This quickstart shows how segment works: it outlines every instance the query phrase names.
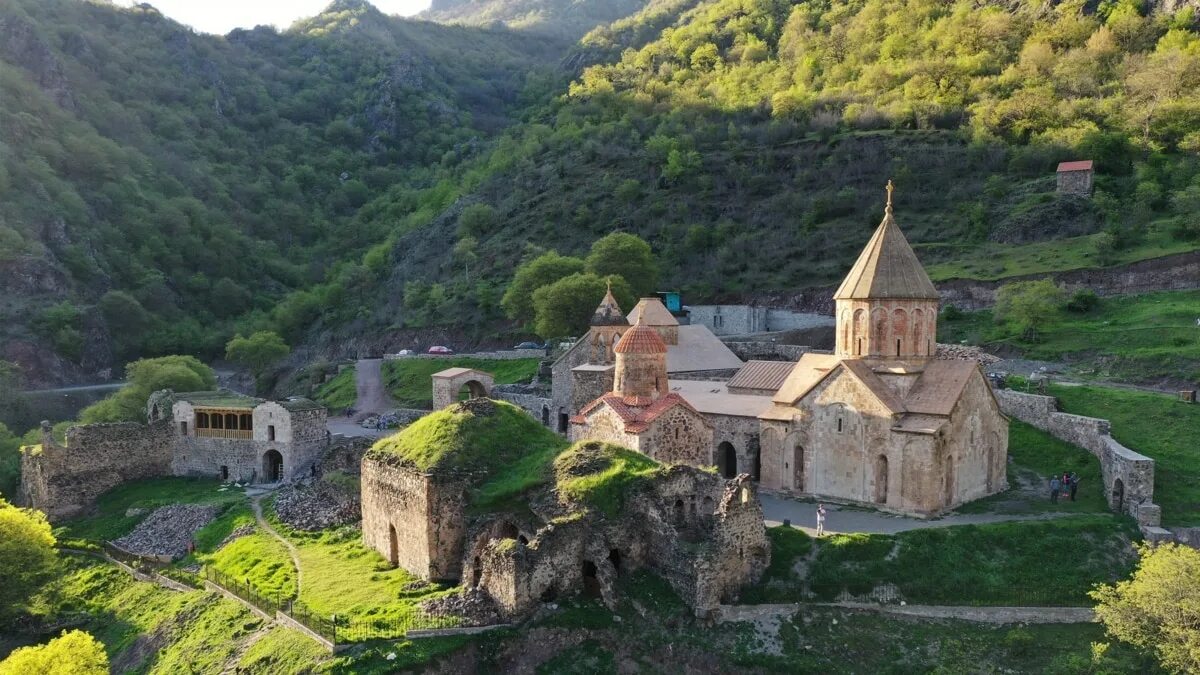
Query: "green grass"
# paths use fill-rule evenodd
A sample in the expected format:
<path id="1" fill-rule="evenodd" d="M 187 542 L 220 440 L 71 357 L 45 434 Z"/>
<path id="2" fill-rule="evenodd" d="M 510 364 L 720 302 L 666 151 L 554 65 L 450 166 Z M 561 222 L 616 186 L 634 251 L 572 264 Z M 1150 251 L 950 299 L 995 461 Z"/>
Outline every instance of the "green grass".
<path id="1" fill-rule="evenodd" d="M 310 638 L 297 631 L 282 627 L 276 627 L 247 649 L 238 662 L 238 672 L 248 675 L 304 675 L 315 671 L 314 666 L 328 658 L 328 653 L 325 649 Z"/>
<path id="2" fill-rule="evenodd" d="M 262 595 L 279 600 L 295 598 L 297 590 L 297 574 L 287 550 L 283 544 L 266 532 L 257 532 L 236 539 L 212 554 L 201 557 L 201 561 L 235 580 L 245 583 Z"/>
<path id="3" fill-rule="evenodd" d="M 278 521 L 272 512 L 267 512 L 273 526 L 297 547 L 303 574 L 299 600 L 319 615 L 336 615 L 358 621 L 378 622 L 381 627 L 417 615 L 421 601 L 455 592 L 444 586 L 420 583 L 419 579 L 402 569 L 392 567 L 382 556 L 362 544 L 361 533 L 357 528 L 349 527 L 310 533 L 293 530 Z"/>
<path id="4" fill-rule="evenodd" d="M 432 408 L 432 394 L 431 375 L 449 368 L 458 367 L 482 370 L 492 375 L 496 384 L 509 384 L 529 381 L 536 375 L 541 360 L 537 358 L 511 359 L 483 359 L 470 357 L 431 358 L 407 358 L 386 361 L 383 366 L 385 385 L 393 398 L 400 407 Z"/>
<path id="5" fill-rule="evenodd" d="M 595 441 L 582 441 L 575 444 L 556 458 L 554 462 L 557 490 L 559 494 L 572 500 L 593 506 L 608 516 L 616 516 L 620 512 L 625 499 L 636 486 L 662 472 L 663 466 L 643 454 L 612 444 Z"/>
<path id="6" fill-rule="evenodd" d="M 218 517 L 199 530 L 193 537 L 197 553 L 213 553 L 222 542 L 235 530 L 245 525 L 253 524 L 255 520 L 247 500 L 236 503 L 229 504 Z"/>
<path id="7" fill-rule="evenodd" d="M 179 503 L 229 505 L 247 502 L 245 495 L 240 489 L 228 488 L 221 490 L 222 484 L 215 480 L 191 478 L 158 478 L 124 484 L 104 494 L 98 499 L 94 514 L 80 519 L 69 521 L 58 531 L 61 537 L 111 541 L 127 534 L 151 511 L 160 506 Z M 128 510 L 133 508 L 146 509 L 146 513 L 138 515 L 126 515 Z M 213 529 L 214 537 L 218 530 Z"/>
<path id="8" fill-rule="evenodd" d="M 1117 266 L 1197 249 L 1196 243 L 1173 238 L 1164 226 L 1153 230 L 1143 243 L 1118 252 L 1103 264 L 1095 253 L 1097 234 L 1022 244 L 1009 244 L 994 242 L 979 244 L 962 244 L 952 260 L 928 265 L 927 271 L 933 281 L 943 281 L 960 278 L 966 279 L 993 280 L 1022 275 Z M 919 256 L 923 247 L 916 246 Z"/>
<path id="9" fill-rule="evenodd" d="M 1007 467 L 1010 490 L 966 504 L 955 510 L 959 513 L 1024 513 L 1047 512 L 1078 513 L 1105 513 L 1109 511 L 1105 495 L 1099 460 L 1087 450 L 1058 439 L 1050 434 L 1013 418 L 1009 425 L 1008 463 Z M 1052 503 L 1049 499 L 1049 476 L 1072 471 L 1081 479 L 1076 501 L 1072 502 L 1068 497 Z M 1031 495 L 1021 491 L 1023 479 L 1036 481 L 1037 491 Z"/>
<path id="10" fill-rule="evenodd" d="M 1086 314 L 1061 310 L 1053 320 L 1040 327 L 1037 342 L 1032 342 L 1009 333 L 1005 327 L 996 325 L 989 310 L 964 313 L 961 318 L 939 321 L 939 339 L 943 342 L 962 342 L 1016 348 L 1027 358 L 1045 360 L 1065 360 L 1080 374 L 1099 379 L 1116 379 L 1142 382 L 1166 379 L 1200 380 L 1200 330 L 1194 324 L 1200 309 L 1200 290 L 1163 292 L 1102 298 L 1096 308 Z"/>
<path id="11" fill-rule="evenodd" d="M 318 387 L 314 395 L 314 399 L 332 411 L 340 411 L 353 406 L 357 398 L 357 387 L 355 370 L 352 366 L 338 373 L 334 378 Z"/>
<path id="12" fill-rule="evenodd" d="M 1129 575 L 1136 556 L 1130 542 L 1138 537 L 1136 530 L 1128 521 L 1110 516 L 1077 516 L 1048 521 L 1032 521 L 930 528 L 891 535 L 869 534 L 836 535 L 816 541 L 816 553 L 804 576 L 793 569 L 796 559 L 804 553 L 805 540 L 791 533 L 769 531 L 773 544 L 784 543 L 784 555 L 774 559 L 760 586 L 745 592 L 747 602 L 792 602 L 807 599 L 833 600 L 843 591 L 862 596 L 881 584 L 894 584 L 909 603 L 1007 605 L 1065 605 L 1088 604 L 1086 594 L 1096 583 L 1109 582 Z"/>
<path id="13" fill-rule="evenodd" d="M 1110 419 L 1114 438 L 1128 447 L 1155 460 L 1155 484 L 1154 501 L 1162 507 L 1162 524 L 1172 526 L 1200 525 L 1200 405 L 1182 403 L 1172 396 L 1168 395 L 1098 386 L 1073 386 L 1051 385 L 1048 392 L 1057 397 L 1063 412 Z"/>

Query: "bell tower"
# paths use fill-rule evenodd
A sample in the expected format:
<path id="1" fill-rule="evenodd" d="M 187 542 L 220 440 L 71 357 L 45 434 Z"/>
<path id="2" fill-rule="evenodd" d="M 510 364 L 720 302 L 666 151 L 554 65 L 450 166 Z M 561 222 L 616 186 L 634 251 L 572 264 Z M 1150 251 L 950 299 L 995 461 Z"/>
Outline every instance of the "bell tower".
<path id="1" fill-rule="evenodd" d="M 834 295 L 836 310 L 836 356 L 843 358 L 899 359 L 904 360 L 932 358 L 936 349 L 936 329 L 939 295 L 894 218 L 892 198 L 894 188 L 890 179 L 886 187 L 887 197 L 884 217 L 849 273 Z"/>

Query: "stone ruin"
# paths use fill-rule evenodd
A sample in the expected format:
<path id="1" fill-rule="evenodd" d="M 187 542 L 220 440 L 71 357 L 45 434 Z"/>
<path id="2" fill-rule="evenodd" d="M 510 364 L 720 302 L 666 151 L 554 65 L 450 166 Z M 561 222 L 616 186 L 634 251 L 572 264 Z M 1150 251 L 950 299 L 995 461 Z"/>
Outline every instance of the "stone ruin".
<path id="1" fill-rule="evenodd" d="M 734 601 L 741 587 L 760 578 L 770 561 L 770 548 L 755 484 L 745 473 L 730 480 L 691 466 L 662 466 L 628 449 L 594 441 L 580 443 L 552 458 L 554 477 L 496 508 L 481 512 L 474 503 L 481 488 L 502 464 L 494 464 L 491 472 L 447 452 L 434 466 L 422 465 L 423 448 L 412 453 L 406 442 L 428 435 L 447 419 L 480 418 L 498 414 L 510 415 L 519 429 L 488 427 L 492 432 L 525 437 L 529 427 L 556 438 L 513 405 L 477 398 L 435 413 L 389 440 L 382 440 L 362 459 L 363 541 L 393 563 L 426 580 L 459 581 L 477 604 L 480 595 L 490 599 L 498 616 L 509 619 L 528 615 L 541 604 L 579 593 L 597 596 L 612 608 L 616 601 L 615 579 L 644 568 L 664 578 L 699 616 L 709 616 L 720 604 Z M 632 457 L 651 469 L 621 485 L 615 514 L 582 499 L 568 498 L 561 481 L 599 474 Z M 454 437 L 463 443 L 461 454 L 487 443 L 458 429 L 440 431 L 438 438 Z M 394 451 L 403 445 L 410 454 Z"/>

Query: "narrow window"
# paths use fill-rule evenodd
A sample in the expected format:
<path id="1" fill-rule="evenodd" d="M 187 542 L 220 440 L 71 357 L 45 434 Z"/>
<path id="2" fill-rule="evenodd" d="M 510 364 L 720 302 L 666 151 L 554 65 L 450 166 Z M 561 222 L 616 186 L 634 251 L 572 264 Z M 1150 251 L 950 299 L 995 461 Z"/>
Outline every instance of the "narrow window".
<path id="1" fill-rule="evenodd" d="M 862 338 L 858 338 L 856 342 L 856 346 L 855 355 L 862 355 Z"/>
<path id="2" fill-rule="evenodd" d="M 896 356 L 900 356 L 901 354 L 901 340 L 897 338 L 896 343 Z"/>
<path id="3" fill-rule="evenodd" d="M 268 425 L 268 441 L 276 441 L 276 433 L 274 425 Z"/>
<path id="4" fill-rule="evenodd" d="M 843 419 L 839 417 L 837 420 L 837 432 L 840 433 L 843 431 Z"/>

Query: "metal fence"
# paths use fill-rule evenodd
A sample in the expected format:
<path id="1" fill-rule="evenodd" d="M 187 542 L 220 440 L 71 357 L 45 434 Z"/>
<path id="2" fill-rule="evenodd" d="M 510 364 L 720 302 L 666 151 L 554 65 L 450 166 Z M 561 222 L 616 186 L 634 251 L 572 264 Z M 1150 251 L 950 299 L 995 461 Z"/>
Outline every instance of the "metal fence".
<path id="1" fill-rule="evenodd" d="M 395 639 L 405 637 L 409 631 L 454 628 L 463 626 L 463 618 L 440 611 L 431 612 L 419 610 L 413 614 L 405 616 L 372 617 L 366 616 L 352 617 L 318 613 L 301 601 L 261 592 L 245 580 L 240 580 L 210 567 L 204 567 L 203 578 L 233 594 L 264 612 L 273 616 L 277 612 L 285 615 L 334 645 L 361 642 L 377 639 Z"/>

